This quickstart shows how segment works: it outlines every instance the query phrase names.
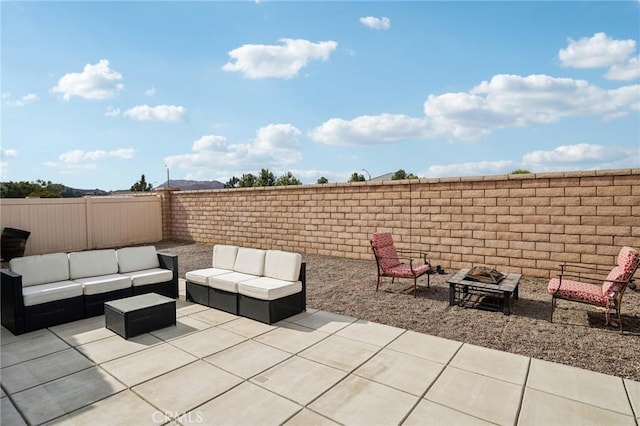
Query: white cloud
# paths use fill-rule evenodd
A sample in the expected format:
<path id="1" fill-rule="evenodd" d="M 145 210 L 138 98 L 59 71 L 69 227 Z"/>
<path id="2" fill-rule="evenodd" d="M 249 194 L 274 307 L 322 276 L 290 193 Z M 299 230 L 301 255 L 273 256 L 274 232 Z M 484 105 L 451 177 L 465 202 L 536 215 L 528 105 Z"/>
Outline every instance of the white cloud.
<path id="1" fill-rule="evenodd" d="M 135 154 L 135 149 L 131 148 L 124 148 L 110 151 L 102 150 L 88 151 L 80 150 L 74 150 L 60 154 L 59 159 L 62 163 L 68 164 L 73 163 L 79 163 L 85 161 L 95 161 L 107 158 L 112 158 L 131 159 Z"/>
<path id="2" fill-rule="evenodd" d="M 640 58 L 635 55 L 637 41 L 632 39 L 622 40 L 611 39 L 607 34 L 601 32 L 595 34 L 590 38 L 582 38 L 576 41 L 569 38 L 569 47 L 560 50 L 558 56 L 562 65 L 566 67 L 589 68 L 610 67 L 604 77 L 610 80 L 623 81 L 631 81 L 640 78 Z"/>
<path id="3" fill-rule="evenodd" d="M 330 145 L 370 145 L 391 143 L 403 141 L 409 139 L 420 139 L 428 136 L 427 122 L 422 118 L 415 118 L 399 114 L 382 114 L 374 116 L 367 115 L 348 120 L 332 118 L 313 130 L 309 133 L 310 138 L 317 142 Z"/>
<path id="4" fill-rule="evenodd" d="M 625 62 L 619 64 L 615 64 L 609 69 L 604 77 L 610 80 L 623 81 L 630 81 L 635 80 L 640 78 L 640 57 L 636 56 L 636 57 L 631 58 Z"/>
<path id="5" fill-rule="evenodd" d="M 500 160 L 496 161 L 487 161 L 460 163 L 445 165 L 433 165 L 429 167 L 427 171 L 417 174 L 422 177 L 438 177 L 461 176 L 478 176 L 510 173 L 518 167 L 516 162 L 509 160 Z"/>
<path id="6" fill-rule="evenodd" d="M 245 77 L 253 79 L 268 78 L 292 78 L 298 75 L 300 69 L 306 66 L 310 60 L 319 60 L 326 61 L 337 46 L 336 41 L 324 41 L 315 43 L 302 39 L 291 39 L 285 38 L 280 40 L 283 45 L 260 45 L 246 44 L 233 50 L 228 53 L 232 60 L 221 68 L 226 71 L 243 73 Z"/>
<path id="7" fill-rule="evenodd" d="M 111 117 L 115 117 L 120 116 L 121 112 L 122 111 L 118 108 L 115 108 L 111 106 L 109 106 L 105 112 L 105 116 Z"/>
<path id="8" fill-rule="evenodd" d="M 302 159 L 299 143 L 301 132 L 291 124 L 271 124 L 259 129 L 256 133 L 256 138 L 248 143 L 229 143 L 225 136 L 213 135 L 206 135 L 193 142 L 191 153 L 165 157 L 165 163 L 168 167 L 182 169 L 189 171 L 188 175 L 192 178 L 210 176 L 223 170 L 227 170 L 230 175 L 240 176 L 245 173 L 266 168 L 273 170 L 284 169 Z"/>
<path id="9" fill-rule="evenodd" d="M 65 101 L 69 101 L 74 96 L 78 96 L 86 99 L 97 100 L 102 100 L 112 98 L 124 87 L 121 82 L 123 78 L 120 73 L 111 69 L 109 61 L 105 59 L 101 59 L 97 64 L 86 64 L 81 73 L 69 73 L 60 78 L 57 85 L 50 90 L 54 93 L 60 93 Z"/>
<path id="10" fill-rule="evenodd" d="M 9 149 L 1 148 L 0 151 L 0 156 L 3 158 L 12 158 L 17 156 L 18 155 L 18 151 L 15 149 Z"/>
<path id="11" fill-rule="evenodd" d="M 186 118 L 186 109 L 182 106 L 164 105 L 160 105 L 152 107 L 148 105 L 141 105 L 132 108 L 124 112 L 123 115 L 132 119 L 142 121 L 161 121 L 172 122 L 181 121 Z"/>
<path id="12" fill-rule="evenodd" d="M 637 167 L 640 162 L 640 146 L 635 148 L 626 148 L 611 146 L 604 146 L 595 144 L 582 143 L 578 144 L 559 146 L 552 150 L 548 151 L 534 151 L 523 156 L 522 162 L 524 167 L 530 169 L 538 171 L 553 171 L 577 169 L 602 169 L 633 168 Z"/>
<path id="13" fill-rule="evenodd" d="M 0 148 L 0 179 L 4 181 L 8 175 L 9 163 L 8 159 L 16 157 L 18 154 L 18 150 L 12 149 Z"/>
<path id="14" fill-rule="evenodd" d="M 630 39 L 626 40 L 616 40 L 611 38 L 606 34 L 601 32 L 595 34 L 590 38 L 583 37 L 578 40 L 568 39 L 568 47 L 560 50 L 558 55 L 561 63 L 565 67 L 588 68 L 608 67 L 618 63 L 624 62 L 635 50 L 636 44 L 635 40 Z"/>
<path id="15" fill-rule="evenodd" d="M 310 138 L 316 142 L 332 145 L 370 145 L 399 142 L 406 140 L 427 139 L 475 140 L 488 135 L 498 129 L 554 123 L 568 117 L 592 117 L 609 120 L 625 116 L 632 110 L 640 110 L 640 85 L 631 85 L 608 90 L 592 85 L 585 81 L 566 78 L 557 78 L 545 75 L 532 75 L 524 77 L 516 75 L 496 75 L 489 81 L 484 81 L 467 92 L 446 93 L 441 95 L 429 95 L 424 104 L 424 116 L 418 117 L 396 114 L 365 115 L 349 120 L 333 117 L 308 133 Z"/>
<path id="16" fill-rule="evenodd" d="M 627 148 L 584 143 L 560 146 L 550 150 L 540 150 L 527 153 L 523 156 L 520 162 L 509 160 L 483 161 L 430 166 L 427 171 L 418 174 L 422 177 L 478 176 L 497 174 L 507 174 L 517 169 L 526 169 L 533 173 L 567 171 L 572 170 L 589 170 L 608 169 L 637 168 L 640 163 L 640 146 L 635 148 Z"/>
<path id="17" fill-rule="evenodd" d="M 389 29 L 391 25 L 391 20 L 387 17 L 383 17 L 379 18 L 371 16 L 363 17 L 359 19 L 362 24 L 372 29 L 381 30 L 385 30 Z"/>
<path id="18" fill-rule="evenodd" d="M 2 94 L 2 98 L 5 100 L 5 104 L 12 107 L 22 107 L 29 103 L 39 100 L 39 98 L 35 93 L 30 93 L 21 97 L 17 99 L 12 99 L 11 93 L 6 92 Z"/>
<path id="19" fill-rule="evenodd" d="M 151 88 L 145 91 L 145 95 L 150 97 L 154 95 L 156 92 L 156 91 L 155 87 L 151 87 Z"/>
<path id="20" fill-rule="evenodd" d="M 99 169 L 95 163 L 72 163 L 50 162 L 44 162 L 43 165 L 50 168 L 56 169 L 59 173 L 64 174 L 71 174 L 80 173 Z"/>
<path id="21" fill-rule="evenodd" d="M 60 154 L 57 161 L 50 161 L 43 163 L 46 167 L 56 169 L 59 173 L 66 174 L 72 174 L 90 171 L 98 169 L 97 161 L 111 158 L 130 159 L 134 157 L 136 151 L 132 148 L 123 148 L 114 150 L 96 150 L 92 151 L 76 150 L 70 151 Z"/>

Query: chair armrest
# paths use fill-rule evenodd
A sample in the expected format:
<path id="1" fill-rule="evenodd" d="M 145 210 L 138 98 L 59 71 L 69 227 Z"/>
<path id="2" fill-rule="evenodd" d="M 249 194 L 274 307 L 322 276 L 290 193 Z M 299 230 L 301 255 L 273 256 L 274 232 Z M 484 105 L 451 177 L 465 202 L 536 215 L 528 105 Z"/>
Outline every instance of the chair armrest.
<path id="1" fill-rule="evenodd" d="M 396 259 L 400 261 L 406 261 L 411 262 L 418 259 L 410 257 L 399 257 L 401 256 L 395 257 L 391 257 L 377 256 L 378 261 L 379 260 L 384 259 Z M 425 261 L 427 260 L 425 259 L 424 259 Z"/>
<path id="2" fill-rule="evenodd" d="M 416 257 L 410 257 L 410 255 L 417 255 L 417 257 L 422 259 L 426 263 L 424 264 L 429 263 L 427 258 L 428 254 L 426 251 L 406 250 L 396 250 L 397 253 L 405 255 L 403 258 L 410 259 L 416 259 Z"/>
<path id="3" fill-rule="evenodd" d="M 561 272 L 571 272 L 579 274 L 581 273 L 594 274 L 608 274 L 612 269 L 608 269 L 580 264 L 570 263 L 564 263 L 559 265 Z"/>
<path id="4" fill-rule="evenodd" d="M 573 281 L 583 282 L 591 284 L 601 284 L 605 281 L 601 278 L 590 277 L 586 276 L 572 273 L 562 273 L 558 275 L 560 281 L 560 285 L 562 285 L 562 281 L 567 279 Z"/>

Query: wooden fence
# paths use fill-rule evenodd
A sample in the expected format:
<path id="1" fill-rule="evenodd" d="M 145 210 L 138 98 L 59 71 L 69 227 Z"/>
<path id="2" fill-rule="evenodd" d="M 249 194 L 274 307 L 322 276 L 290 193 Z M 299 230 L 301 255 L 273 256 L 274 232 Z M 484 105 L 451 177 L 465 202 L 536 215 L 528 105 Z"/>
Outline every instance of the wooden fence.
<path id="1" fill-rule="evenodd" d="M 111 197 L 93 197 L 62 199 L 1 199 L 0 204 L 0 223 L 3 228 L 8 227 L 31 231 L 26 247 L 25 255 L 59 252 L 68 252 L 89 249 L 118 247 L 135 244 L 150 243 L 162 240 L 162 219 L 161 198 L 155 195 Z"/>

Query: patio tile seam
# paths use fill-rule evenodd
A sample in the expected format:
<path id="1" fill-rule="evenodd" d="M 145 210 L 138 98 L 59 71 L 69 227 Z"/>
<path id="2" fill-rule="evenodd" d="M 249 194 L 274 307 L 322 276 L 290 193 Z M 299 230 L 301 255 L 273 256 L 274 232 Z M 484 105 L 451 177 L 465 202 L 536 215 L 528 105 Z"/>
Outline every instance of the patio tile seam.
<path id="1" fill-rule="evenodd" d="M 44 381 L 20 390 L 11 392 L 7 392 L 6 386 L 3 386 L 6 395 L 15 395 L 25 391 L 27 391 L 63 378 L 95 367 L 99 367 L 94 362 L 93 364 L 70 373 Z"/>
<path id="2" fill-rule="evenodd" d="M 239 383 L 220 393 L 184 411 L 179 411 L 171 412 L 167 411 L 155 404 L 150 400 L 146 398 L 134 388 L 153 379 L 150 379 L 146 381 L 127 388 L 123 391 L 129 390 L 139 398 L 146 402 L 158 411 L 162 413 L 166 417 L 170 419 L 170 420 L 162 424 L 168 424 L 172 421 L 178 422 L 177 418 L 178 418 L 188 413 L 193 411 L 219 397 L 234 389 L 244 383 L 239 381 Z"/>
<path id="3" fill-rule="evenodd" d="M 522 410 L 522 406 L 524 401 L 524 397 L 527 387 L 529 380 L 531 370 L 532 358 L 530 357 L 526 357 L 528 358 L 526 374 L 524 383 L 522 384 L 521 391 L 518 408 L 516 414 L 515 418 L 516 420 L 515 425 L 519 424 L 519 422 Z"/>
<path id="4" fill-rule="evenodd" d="M 448 366 L 448 363 L 444 364 L 438 363 L 444 366 L 437 375 L 427 387 L 421 395 L 419 395 L 416 402 L 401 420 L 398 425 L 402 425 L 413 412 L 416 408 L 421 402 L 421 401 L 425 400 L 430 401 L 426 397 L 426 395 L 429 391 L 443 374 Z M 462 345 L 456 350 L 456 354 L 462 346 Z M 433 400 L 429 402 L 435 403 Z M 448 361 L 450 362 L 453 357 Z M 442 406 L 442 404 L 437 404 Z M 449 408 L 449 407 L 443 406 Z"/>
<path id="5" fill-rule="evenodd" d="M 281 361 L 278 362 L 250 376 L 245 378 L 235 373 L 204 359 L 200 359 L 200 360 L 207 363 L 244 381 L 248 382 L 252 379 L 259 375 L 260 375 L 273 368 L 280 365 L 285 362 L 296 356 L 295 354 L 290 354 L 290 356 Z M 249 382 L 252 383 L 254 382 Z"/>
<path id="6" fill-rule="evenodd" d="M 450 365 L 450 363 L 447 363 L 446 366 L 447 367 L 453 368 L 471 373 L 484 377 L 500 381 L 501 382 L 516 385 L 524 388 L 528 378 L 530 367 L 531 360 L 528 356 L 527 358 L 529 358 L 525 380 L 523 383 L 516 382 L 500 378 L 471 369 L 466 368 L 458 365 Z"/>
<path id="7" fill-rule="evenodd" d="M 640 412 L 635 411 L 633 402 L 631 399 L 630 391 L 629 390 L 626 380 L 622 380 L 624 389 L 633 415 L 636 419 L 640 419 Z M 636 420 L 636 424 L 639 424 L 638 420 Z"/>
<path id="8" fill-rule="evenodd" d="M 58 416 L 52 418 L 40 423 L 33 424 L 27 421 L 27 425 L 40 426 L 44 425 L 48 425 L 57 420 L 64 418 L 64 417 L 84 409 L 92 406 L 95 404 L 112 397 L 128 390 L 128 387 L 109 395 L 107 395 L 94 401 L 74 409 L 72 411 L 66 412 Z"/>
<path id="9" fill-rule="evenodd" d="M 65 350 L 68 350 L 70 348 L 65 348 L 58 350 L 32 358 L 24 359 L 14 363 L 6 365 L 1 365 L 0 370 L 10 367 L 13 367 L 26 362 L 37 360 L 56 353 L 61 352 Z M 74 347 L 69 347 L 72 348 Z"/>
<path id="10" fill-rule="evenodd" d="M 327 334 L 319 340 L 301 349 L 296 352 L 290 352 L 287 350 L 270 343 L 257 340 L 254 339 L 257 337 L 263 336 L 267 333 L 250 339 L 251 340 L 257 343 L 263 344 L 272 348 L 278 349 L 288 353 L 292 355 L 297 355 L 306 350 L 311 348 L 316 345 L 322 342 L 328 338 L 333 335 L 333 333 L 329 333 L 321 332 Z M 309 329 L 312 330 L 314 329 Z"/>
<path id="11" fill-rule="evenodd" d="M 26 425 L 30 424 L 25 414 L 20 407 L 16 404 L 14 400 L 10 394 L 6 392 L 6 388 L 5 391 L 5 396 L 1 398 L 7 398 Z"/>
<path id="12" fill-rule="evenodd" d="M 152 345 L 144 347 L 134 351 L 126 353 L 125 354 L 104 360 L 105 361 L 98 362 L 92 359 L 89 355 L 77 348 L 84 345 L 80 345 L 71 347 L 95 365 L 100 366 L 105 363 L 117 360 L 134 354 L 149 349 L 167 342 L 161 340 Z M 104 339 L 99 339 L 104 340 L 114 336 L 111 336 Z M 100 340 L 95 341 L 90 343 L 98 342 Z M 144 334 L 149 334 L 148 332 Z M 136 337 L 144 336 L 142 335 Z"/>
<path id="13" fill-rule="evenodd" d="M 525 394 L 527 389 L 530 390 L 546 394 L 554 397 L 559 398 L 586 406 L 591 407 L 620 415 L 627 416 L 625 417 L 635 418 L 633 408 L 630 400 L 627 393 L 627 402 L 629 405 L 631 414 L 622 412 L 605 407 L 591 404 L 587 402 L 567 397 L 536 388 L 532 387 L 525 387 Z"/>

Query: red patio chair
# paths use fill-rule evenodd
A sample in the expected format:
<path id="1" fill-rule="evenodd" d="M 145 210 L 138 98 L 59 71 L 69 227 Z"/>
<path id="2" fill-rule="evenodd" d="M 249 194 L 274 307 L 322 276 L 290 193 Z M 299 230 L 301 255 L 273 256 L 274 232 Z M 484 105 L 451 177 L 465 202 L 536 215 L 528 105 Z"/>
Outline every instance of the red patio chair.
<path id="1" fill-rule="evenodd" d="M 396 278 L 413 278 L 414 284 L 414 297 L 417 297 L 417 278 L 427 273 L 427 288 L 430 284 L 429 273 L 431 266 L 427 258 L 427 253 L 423 251 L 414 251 L 400 250 L 395 248 L 391 233 L 385 232 L 373 234 L 370 241 L 371 245 L 377 264 L 378 275 L 376 291 L 378 290 L 382 277 L 392 277 L 392 284 Z"/>
<path id="2" fill-rule="evenodd" d="M 562 264 L 559 276 L 550 280 L 548 284 L 548 291 L 552 296 L 550 321 L 553 322 L 553 314 L 557 299 L 561 299 L 576 302 L 602 307 L 605 309 L 606 324 L 611 326 L 610 314 L 612 310 L 616 314 L 621 333 L 623 329 L 620 309 L 623 295 L 640 264 L 640 253 L 633 248 L 625 246 L 620 251 L 617 257 L 617 265 L 609 272 L 604 281 L 594 278 L 598 275 L 602 276 L 608 271 L 601 268 L 576 264 Z"/>

